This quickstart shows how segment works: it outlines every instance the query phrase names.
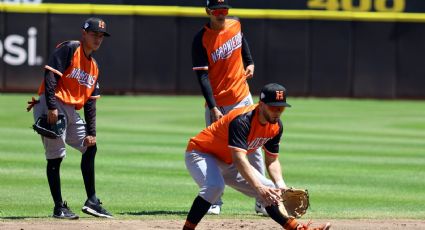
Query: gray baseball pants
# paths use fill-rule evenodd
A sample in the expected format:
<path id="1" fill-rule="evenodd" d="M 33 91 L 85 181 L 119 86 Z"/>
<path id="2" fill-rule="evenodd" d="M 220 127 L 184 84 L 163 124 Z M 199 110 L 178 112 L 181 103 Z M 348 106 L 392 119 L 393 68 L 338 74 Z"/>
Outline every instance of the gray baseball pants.
<path id="1" fill-rule="evenodd" d="M 86 135 L 86 131 L 85 122 L 76 111 L 74 106 L 72 105 L 65 104 L 57 98 L 56 102 L 58 113 L 65 115 L 66 125 L 66 130 L 61 138 L 53 139 L 42 137 L 43 147 L 44 145 L 46 159 L 51 159 L 62 158 L 66 156 L 65 143 L 76 149 L 82 153 L 86 151 L 87 147 L 84 146 L 83 142 Z M 39 98 L 39 103 L 35 104 L 33 112 L 35 122 L 42 114 L 47 114 L 48 110 L 45 97 L 43 93 Z"/>
<path id="2" fill-rule="evenodd" d="M 185 160 L 186 166 L 192 177 L 198 185 L 200 189 L 199 194 L 201 197 L 213 205 L 220 198 L 226 185 L 227 185 L 244 194 L 250 197 L 254 197 L 258 201 L 262 201 L 258 193 L 254 189 L 241 175 L 233 164 L 229 165 L 217 159 L 212 155 L 193 150 L 185 153 Z M 275 187 L 273 182 L 260 173 L 252 166 L 255 175 L 261 182 L 264 185 L 270 187 Z"/>

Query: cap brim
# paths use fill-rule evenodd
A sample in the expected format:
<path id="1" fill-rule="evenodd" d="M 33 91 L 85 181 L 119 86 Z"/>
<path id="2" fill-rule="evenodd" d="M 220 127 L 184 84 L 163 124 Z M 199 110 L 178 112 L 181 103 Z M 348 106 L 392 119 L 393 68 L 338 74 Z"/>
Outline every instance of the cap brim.
<path id="1" fill-rule="evenodd" d="M 89 31 L 95 32 L 99 32 L 103 33 L 105 37 L 109 37 L 112 36 L 108 33 L 104 31 L 89 29 L 84 29 L 83 27 L 84 30 Z"/>
<path id="2" fill-rule="evenodd" d="M 271 103 L 266 103 L 267 105 L 272 106 L 278 106 L 291 107 L 291 105 L 285 102 L 269 102 Z"/>
<path id="3" fill-rule="evenodd" d="M 212 6 L 206 8 L 213 10 L 216 9 L 229 9 L 232 7 L 229 5 L 215 5 L 217 6 Z"/>

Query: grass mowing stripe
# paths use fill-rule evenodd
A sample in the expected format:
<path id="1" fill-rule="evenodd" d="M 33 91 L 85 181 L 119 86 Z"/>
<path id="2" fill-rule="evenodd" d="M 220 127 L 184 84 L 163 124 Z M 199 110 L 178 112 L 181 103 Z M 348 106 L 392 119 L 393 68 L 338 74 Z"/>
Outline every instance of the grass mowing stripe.
<path id="1" fill-rule="evenodd" d="M 397 138 L 382 136 L 371 135 L 367 136 L 361 135 L 362 136 L 348 135 L 344 135 L 328 134 L 320 135 L 304 132 L 296 133 L 294 132 L 284 138 L 289 138 L 308 141 L 316 141 L 322 143 L 328 144 L 328 142 L 339 144 L 340 143 L 354 144 L 358 143 L 375 144 L 381 144 L 399 146 L 406 146 L 406 147 L 414 145 L 419 146 L 425 148 L 425 143 L 422 138 L 403 138 L 405 137 Z"/>

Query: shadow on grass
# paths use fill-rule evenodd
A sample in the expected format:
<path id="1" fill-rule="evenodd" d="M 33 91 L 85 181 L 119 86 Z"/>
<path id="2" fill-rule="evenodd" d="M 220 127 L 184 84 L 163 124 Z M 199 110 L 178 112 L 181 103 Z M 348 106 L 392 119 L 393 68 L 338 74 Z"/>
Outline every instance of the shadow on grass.
<path id="1" fill-rule="evenodd" d="M 119 214 L 124 215 L 128 215 L 141 216 L 148 215 L 146 216 L 153 215 L 174 215 L 185 216 L 189 213 L 186 211 L 141 211 L 139 212 L 123 212 Z"/>

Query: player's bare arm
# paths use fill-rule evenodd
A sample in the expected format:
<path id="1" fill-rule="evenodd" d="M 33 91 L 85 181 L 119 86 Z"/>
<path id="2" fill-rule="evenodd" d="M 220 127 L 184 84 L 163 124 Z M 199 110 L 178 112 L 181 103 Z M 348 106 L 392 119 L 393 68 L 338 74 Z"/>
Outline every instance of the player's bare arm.
<path id="1" fill-rule="evenodd" d="M 249 162 L 244 151 L 237 149 L 233 148 L 231 149 L 234 165 L 237 167 L 238 171 L 244 178 L 256 191 L 262 198 L 264 202 L 268 205 L 279 204 L 279 199 L 281 195 L 280 190 L 264 186 L 254 175 L 252 167 Z"/>
<path id="2" fill-rule="evenodd" d="M 268 153 L 265 157 L 265 164 L 269 175 L 272 180 L 276 185 L 277 187 L 283 191 L 287 189 L 289 189 L 288 188 L 284 182 L 282 175 L 282 172 L 281 165 L 279 161 L 277 156 L 268 155 Z"/>

